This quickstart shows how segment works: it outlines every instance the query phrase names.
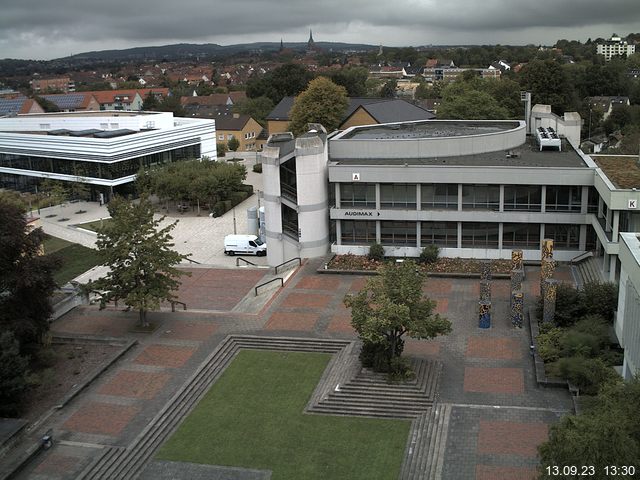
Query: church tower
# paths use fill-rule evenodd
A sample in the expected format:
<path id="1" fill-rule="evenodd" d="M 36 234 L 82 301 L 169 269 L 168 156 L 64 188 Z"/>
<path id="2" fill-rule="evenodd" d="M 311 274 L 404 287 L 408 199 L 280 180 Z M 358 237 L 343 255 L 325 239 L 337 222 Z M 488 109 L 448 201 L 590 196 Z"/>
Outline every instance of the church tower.
<path id="1" fill-rule="evenodd" d="M 310 28 L 310 34 L 309 39 L 307 45 L 307 51 L 309 51 L 310 52 L 315 50 L 316 49 L 314 40 L 312 35 L 312 31 Z"/>

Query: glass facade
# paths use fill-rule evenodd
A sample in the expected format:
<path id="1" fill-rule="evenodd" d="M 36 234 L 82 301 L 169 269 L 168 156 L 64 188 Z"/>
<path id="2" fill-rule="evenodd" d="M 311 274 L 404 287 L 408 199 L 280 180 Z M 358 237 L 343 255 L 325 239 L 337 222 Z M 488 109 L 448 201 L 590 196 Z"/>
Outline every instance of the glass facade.
<path id="1" fill-rule="evenodd" d="M 380 184 L 380 193 L 381 197 L 380 202 L 381 209 L 417 209 L 416 198 L 416 184 Z"/>
<path id="2" fill-rule="evenodd" d="M 445 209 L 458 210 L 458 184 L 423 184 L 421 187 L 421 208 L 425 210 L 432 209 Z"/>
<path id="3" fill-rule="evenodd" d="M 0 167 L 12 168 L 47 173 L 53 173 L 93 178 L 113 180 L 136 174 L 141 167 L 146 167 L 190 159 L 200 158 L 200 144 L 184 147 L 164 152 L 141 156 L 117 162 L 93 162 L 81 160 L 73 160 L 34 156 L 28 156 L 0 153 Z"/>
<path id="4" fill-rule="evenodd" d="M 355 207 L 357 208 L 376 209 L 376 188 L 375 184 L 361 183 L 345 183 L 340 185 L 340 208 L 348 208 Z"/>
<path id="5" fill-rule="evenodd" d="M 520 185 L 512 186 L 508 185 L 504 187 L 504 211 L 541 211 L 541 186 L 532 186 Z"/>
<path id="6" fill-rule="evenodd" d="M 547 186 L 546 191 L 546 202 L 545 207 L 546 211 L 566 211 L 579 213 L 581 209 L 582 187 L 578 186 Z"/>
<path id="7" fill-rule="evenodd" d="M 287 198 L 294 202 L 297 202 L 297 188 L 296 165 L 295 156 L 287 161 L 281 164 L 279 168 L 281 193 L 283 197 Z"/>
<path id="8" fill-rule="evenodd" d="M 498 211 L 500 204 L 500 187 L 497 185 L 463 185 L 462 190 L 462 210 L 487 210 Z"/>
<path id="9" fill-rule="evenodd" d="M 366 245 L 376 243 L 376 221 L 364 221 L 342 220 L 341 225 L 341 243 L 345 245 Z"/>
<path id="10" fill-rule="evenodd" d="M 421 222 L 421 243 L 422 247 L 430 244 L 434 244 L 441 247 L 457 248 L 458 231 L 458 222 Z"/>
<path id="11" fill-rule="evenodd" d="M 579 225 L 557 224 L 545 224 L 545 230 L 544 234 L 545 238 L 549 238 L 554 240 L 554 249 L 579 249 L 579 237 L 580 227 Z"/>
<path id="12" fill-rule="evenodd" d="M 503 223 L 503 248 L 512 248 L 535 249 L 540 248 L 540 224 L 508 223 Z"/>
<path id="13" fill-rule="evenodd" d="M 381 221 L 381 244 L 385 245 L 389 245 L 415 247 L 417 246 L 416 226 L 416 222 L 398 221 Z"/>
<path id="14" fill-rule="evenodd" d="M 498 223 L 464 222 L 466 223 L 462 223 L 462 247 L 471 248 L 498 248 L 499 242 L 499 227 Z"/>

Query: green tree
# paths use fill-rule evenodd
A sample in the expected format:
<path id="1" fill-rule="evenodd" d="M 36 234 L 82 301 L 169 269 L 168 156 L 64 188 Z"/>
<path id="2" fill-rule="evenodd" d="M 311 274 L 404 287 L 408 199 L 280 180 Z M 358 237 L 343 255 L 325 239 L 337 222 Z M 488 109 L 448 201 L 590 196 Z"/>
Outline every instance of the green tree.
<path id="1" fill-rule="evenodd" d="M 366 83 L 368 76 L 368 69 L 360 66 L 349 66 L 336 71 L 330 75 L 330 79 L 336 84 L 345 87 L 346 90 L 349 97 L 363 97 L 367 95 L 367 88 Z"/>
<path id="2" fill-rule="evenodd" d="M 142 109 L 144 111 L 154 111 L 158 109 L 160 104 L 157 98 L 152 92 L 151 90 L 150 90 L 143 100 Z"/>
<path id="3" fill-rule="evenodd" d="M 526 64 L 519 73 L 518 80 L 523 89 L 532 92 L 532 100 L 533 104 L 550 104 L 554 112 L 561 114 L 569 110 L 572 105 L 573 95 L 573 87 L 568 81 L 566 73 L 562 66 L 554 60 L 540 60 L 536 59 Z"/>
<path id="4" fill-rule="evenodd" d="M 344 116 L 348 106 L 348 100 L 345 88 L 335 84 L 330 80 L 324 77 L 319 77 L 309 82 L 308 88 L 297 97 L 291 110 L 289 128 L 296 136 L 306 132 L 307 123 L 321 123 L 329 132 L 338 128 Z"/>
<path id="5" fill-rule="evenodd" d="M 4 331 L 0 333 L 0 417 L 13 417 L 19 413 L 22 402 L 22 398 L 27 388 L 28 359 L 20 354 L 20 348 L 19 344 L 12 331 Z"/>
<path id="6" fill-rule="evenodd" d="M 59 260 L 54 257 L 41 255 L 42 244 L 45 235 L 41 228 L 30 230 L 22 208 L 14 203 L 6 201 L 5 197 L 0 197 L 0 331 L 9 331 L 13 332 L 23 351 L 27 345 L 40 344 L 43 335 L 49 328 L 48 320 L 52 312 L 50 298 L 56 286 L 53 276 L 54 271 L 59 265 Z"/>
<path id="7" fill-rule="evenodd" d="M 229 151 L 233 151 L 233 152 L 237 151 L 240 145 L 240 143 L 238 139 L 234 136 L 227 142 L 227 144 Z"/>
<path id="8" fill-rule="evenodd" d="M 425 296 L 422 289 L 426 276 L 413 261 L 406 261 L 398 265 L 394 264 L 384 265 L 380 270 L 380 275 L 369 280 L 364 288 L 359 293 L 344 297 L 344 304 L 351 309 L 352 325 L 364 343 L 363 350 L 365 356 L 371 353 L 376 357 L 371 366 L 379 370 L 394 371 L 404 346 L 403 335 L 418 339 L 430 339 L 440 335 L 448 334 L 451 330 L 451 323 L 445 318 L 434 312 L 436 303 Z M 361 355 L 362 360 L 368 360 Z"/>
<path id="9" fill-rule="evenodd" d="M 247 97 L 254 98 L 264 96 L 269 97 L 274 104 L 278 103 L 286 96 L 295 96 L 307 88 L 308 82 L 314 78 L 314 74 L 301 65 L 289 63 L 277 68 L 263 75 L 250 78 L 247 84 Z"/>
<path id="10" fill-rule="evenodd" d="M 547 474 L 547 467 L 559 466 L 561 471 L 563 466 L 589 465 L 595 467 L 596 474 L 588 478 L 603 480 L 611 478 L 604 470 L 607 465 L 637 465 L 637 461 L 640 456 L 640 380 L 636 378 L 628 382 L 607 385 L 584 412 L 576 416 L 566 416 L 557 424 L 551 426 L 549 440 L 539 447 L 541 462 L 540 468 L 541 479 L 576 478 L 570 475 L 560 476 Z"/>
<path id="11" fill-rule="evenodd" d="M 165 227 L 160 227 L 163 218 L 157 220 L 153 218 L 153 208 L 151 202 L 143 196 L 137 204 L 117 197 L 107 205 L 112 220 L 98 229 L 97 247 L 104 265 L 110 268 L 106 276 L 90 284 L 91 289 L 103 291 L 102 306 L 113 300 L 122 300 L 125 304 L 138 311 L 141 326 L 148 326 L 147 312 L 159 308 L 161 302 L 176 299 L 174 293 L 180 285 L 179 277 L 187 273 L 176 268 L 179 263 L 189 256 L 174 252 L 171 233 L 177 221 Z"/>
<path id="12" fill-rule="evenodd" d="M 446 95 L 438 109 L 438 118 L 445 119 L 504 119 L 509 118 L 509 112 L 503 107 L 489 94 L 485 92 L 476 90 L 469 90 L 457 95 Z"/>
<path id="13" fill-rule="evenodd" d="M 68 198 L 69 194 L 67 187 L 64 182 L 47 178 L 40 185 L 39 192 L 46 198 L 49 205 L 50 206 L 64 203 Z"/>
<path id="14" fill-rule="evenodd" d="M 389 80 L 383 84 L 379 92 L 379 96 L 385 98 L 395 98 L 396 94 L 397 82 L 396 80 Z"/>
<path id="15" fill-rule="evenodd" d="M 42 107 L 44 111 L 48 113 L 51 112 L 58 112 L 60 111 L 58 106 L 53 102 L 43 97 L 38 96 L 34 96 L 34 100 Z"/>
<path id="16" fill-rule="evenodd" d="M 273 109 L 275 105 L 270 98 L 263 96 L 255 98 L 248 98 L 234 105 L 233 110 L 238 113 L 248 115 L 258 122 L 261 126 L 266 127 L 266 117 Z"/>
<path id="17" fill-rule="evenodd" d="M 220 157 L 225 157 L 226 154 L 228 150 L 227 144 L 224 142 L 218 142 L 216 145 L 217 156 Z"/>

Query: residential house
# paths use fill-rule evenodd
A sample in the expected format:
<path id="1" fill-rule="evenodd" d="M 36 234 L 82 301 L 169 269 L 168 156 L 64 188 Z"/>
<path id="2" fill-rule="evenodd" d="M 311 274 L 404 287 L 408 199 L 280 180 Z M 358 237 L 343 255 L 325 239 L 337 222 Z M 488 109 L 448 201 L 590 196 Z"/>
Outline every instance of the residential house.
<path id="1" fill-rule="evenodd" d="M 215 94 L 204 96 L 185 96 L 181 97 L 181 105 L 185 106 L 188 105 L 200 105 L 205 106 L 224 105 L 231 106 L 247 98 L 245 91 L 234 91 L 234 92 Z"/>
<path id="2" fill-rule="evenodd" d="M 18 114 L 39 113 L 44 113 L 44 109 L 33 99 L 28 98 L 24 96 L 8 96 L 0 98 L 0 117 L 5 116 L 13 116 Z"/>
<path id="3" fill-rule="evenodd" d="M 169 88 L 149 88 L 148 89 L 114 90 L 86 92 L 94 95 L 100 106 L 100 110 L 141 111 L 144 100 L 150 93 L 155 96 L 158 100 L 162 100 L 169 95 Z"/>
<path id="4" fill-rule="evenodd" d="M 75 91 L 75 83 L 68 77 L 60 77 L 56 78 L 51 78 L 47 79 L 39 78 L 35 78 L 30 81 L 31 88 L 36 93 L 51 91 L 61 91 L 66 93 Z"/>
<path id="5" fill-rule="evenodd" d="M 88 92 L 73 92 L 75 93 L 41 95 L 40 97 L 56 105 L 61 112 L 88 111 L 100 111 L 100 104 L 93 94 Z"/>
<path id="6" fill-rule="evenodd" d="M 186 116 L 211 120 L 215 120 L 216 126 L 217 142 L 227 144 L 233 137 L 239 141 L 239 146 L 238 151 L 255 151 L 258 149 L 257 140 L 262 130 L 262 126 L 250 116 L 233 112 L 232 107 L 227 105 L 202 105 L 193 103 L 184 105 Z"/>
<path id="7" fill-rule="evenodd" d="M 622 106 L 629 106 L 630 102 L 629 98 L 625 96 L 597 96 L 589 98 L 589 104 L 591 109 L 597 109 L 603 112 L 603 120 L 605 120 L 609 117 L 612 112 L 614 108 Z"/>
<path id="8" fill-rule="evenodd" d="M 368 125 L 381 123 L 431 119 L 436 116 L 420 107 L 401 99 L 351 97 L 349 101 L 349 105 L 339 127 L 340 130 L 357 125 Z M 294 102 L 294 97 L 284 97 L 269 114 L 266 118 L 267 122 L 267 129 L 270 135 L 287 131 L 290 118 L 289 114 Z"/>
<path id="9" fill-rule="evenodd" d="M 605 41 L 602 43 L 598 43 L 596 47 L 596 53 L 599 55 L 603 55 L 606 61 L 610 61 L 613 56 L 625 56 L 629 57 L 635 53 L 635 44 L 630 44 L 625 40 L 623 40 L 618 36 L 614 34 L 610 39 Z"/>

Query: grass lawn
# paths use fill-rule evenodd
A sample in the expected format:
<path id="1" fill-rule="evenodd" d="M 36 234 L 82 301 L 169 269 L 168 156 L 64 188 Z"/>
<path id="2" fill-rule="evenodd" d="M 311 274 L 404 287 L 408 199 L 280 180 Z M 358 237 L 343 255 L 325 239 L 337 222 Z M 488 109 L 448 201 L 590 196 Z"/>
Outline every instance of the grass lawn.
<path id="1" fill-rule="evenodd" d="M 311 480 L 344 479 L 354 480 L 395 479 L 399 474 L 410 425 L 409 420 L 377 419 L 304 414 L 303 410 L 328 363 L 331 355 L 310 353 L 242 350 L 173 436 L 161 448 L 157 457 L 167 460 L 272 470 L 272 480 Z"/>
<path id="2" fill-rule="evenodd" d="M 50 254 L 54 253 L 62 258 L 61 266 L 54 274 L 54 278 L 58 285 L 62 286 L 74 278 L 99 264 L 98 254 L 96 250 L 55 237 L 48 236 L 43 243 L 45 254 Z"/>
<path id="3" fill-rule="evenodd" d="M 105 219 L 101 220 L 98 220 L 90 222 L 80 224 L 76 225 L 78 227 L 95 232 L 97 232 L 97 229 L 102 225 L 110 221 L 110 219 Z"/>

